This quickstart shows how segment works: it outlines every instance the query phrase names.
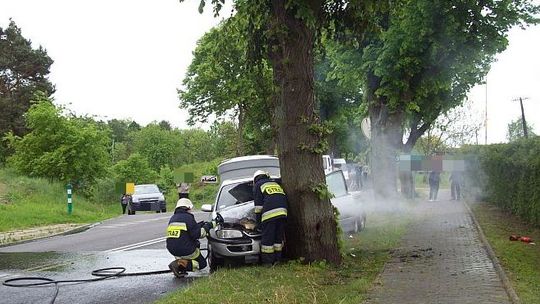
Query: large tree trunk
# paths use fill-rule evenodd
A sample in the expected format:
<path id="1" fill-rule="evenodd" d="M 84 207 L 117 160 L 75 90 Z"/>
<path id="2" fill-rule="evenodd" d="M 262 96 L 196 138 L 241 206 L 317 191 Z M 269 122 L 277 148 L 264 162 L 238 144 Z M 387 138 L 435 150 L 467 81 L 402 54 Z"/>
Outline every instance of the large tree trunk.
<path id="1" fill-rule="evenodd" d="M 244 134 L 245 116 L 245 112 L 246 112 L 243 106 L 242 105 L 238 105 L 238 137 L 236 149 L 236 156 L 240 156 L 244 155 Z"/>
<path id="2" fill-rule="evenodd" d="M 321 139 L 308 129 L 311 125 L 319 122 L 315 112 L 313 54 L 315 30 L 307 27 L 304 21 L 295 18 L 296 13 L 292 7 L 286 7 L 288 0 L 272 0 L 272 15 L 270 27 L 275 30 L 269 55 L 274 71 L 277 99 L 275 118 L 278 129 L 278 143 L 282 180 L 289 202 L 289 216 L 286 234 L 288 255 L 295 258 L 304 257 L 306 261 L 325 260 L 334 263 L 340 263 L 341 257 L 338 249 L 336 220 L 329 198 L 322 198 L 312 189 L 316 186 L 325 184 L 325 180 L 321 155 L 313 152 L 309 147 L 315 147 Z M 317 16 L 322 4 L 313 0 L 310 4 Z"/>
<path id="3" fill-rule="evenodd" d="M 401 152 L 405 154 L 411 154 L 414 147 L 419 138 L 429 129 L 431 123 L 424 123 L 420 125 L 420 117 L 413 117 L 410 124 L 410 133 L 406 143 L 402 145 Z M 412 170 L 405 170 L 400 172 L 399 176 L 400 182 L 401 193 L 404 197 L 412 199 L 416 197 L 416 192 L 413 174 Z"/>
<path id="4" fill-rule="evenodd" d="M 371 74 L 368 78 L 367 96 L 369 105 L 369 112 L 371 123 L 371 141 L 372 145 L 371 150 L 371 171 L 374 193 L 379 199 L 393 199 L 397 197 L 397 191 L 398 165 L 397 159 L 402 143 L 402 126 L 403 114 L 398 111 L 392 111 L 388 108 L 386 100 L 375 95 L 374 93 L 378 85 L 379 79 Z"/>

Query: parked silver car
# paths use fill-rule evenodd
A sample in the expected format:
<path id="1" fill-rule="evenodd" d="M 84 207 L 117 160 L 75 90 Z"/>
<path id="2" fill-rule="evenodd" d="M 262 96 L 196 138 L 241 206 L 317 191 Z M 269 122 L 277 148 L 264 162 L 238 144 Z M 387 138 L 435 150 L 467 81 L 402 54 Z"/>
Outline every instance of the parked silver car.
<path id="1" fill-rule="evenodd" d="M 250 175 L 256 170 L 260 169 L 270 172 L 271 176 L 277 178 L 279 174 L 279 163 L 277 158 L 269 156 L 255 156 L 232 159 L 226 162 L 224 166 L 218 167 L 218 173 L 221 168 L 220 176 L 230 177 L 222 181 L 214 205 L 207 204 L 202 206 L 203 211 L 212 212 L 211 218 L 215 218 L 219 212 L 226 222 L 219 227 L 210 231 L 208 238 L 208 257 L 210 268 L 214 269 L 222 264 L 227 260 L 249 263 L 258 262 L 260 250 L 260 233 L 255 230 L 256 226 L 253 197 L 253 185 L 251 176 L 245 176 L 248 171 Z M 348 192 L 345 180 L 341 171 L 335 171 L 325 175 L 329 191 L 335 196 L 331 200 L 332 204 L 337 208 L 340 214 L 339 221 L 343 231 L 349 233 L 356 233 L 364 228 L 366 221 L 366 216 L 358 196 Z M 237 175 L 235 173 L 242 172 Z"/>
<path id="2" fill-rule="evenodd" d="M 166 212 L 166 203 L 164 195 L 160 190 L 158 186 L 154 184 L 142 184 L 140 185 L 135 185 L 135 190 L 127 207 L 128 211 L 128 215 L 134 215 L 138 211 L 147 211 Z"/>

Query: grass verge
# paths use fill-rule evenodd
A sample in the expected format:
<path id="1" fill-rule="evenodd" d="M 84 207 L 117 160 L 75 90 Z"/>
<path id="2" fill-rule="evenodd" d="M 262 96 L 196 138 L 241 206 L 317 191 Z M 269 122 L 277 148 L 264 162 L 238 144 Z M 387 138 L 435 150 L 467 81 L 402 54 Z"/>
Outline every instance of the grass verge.
<path id="1" fill-rule="evenodd" d="M 73 195 L 73 214 L 67 215 L 67 196 L 65 187 L 60 183 L 52 183 L 45 179 L 20 176 L 7 169 L 0 169 L 0 232 L 18 229 L 56 224 L 71 223 L 88 223 L 95 222 L 121 214 L 121 207 L 119 202 L 93 202 L 79 195 L 75 191 Z"/>
<path id="2" fill-rule="evenodd" d="M 494 206 L 486 203 L 479 203 L 470 205 L 474 212 L 479 223 L 502 266 L 507 274 L 515 290 L 523 304 L 539 303 L 540 295 L 540 229 L 526 224 L 518 218 L 509 214 Z M 533 238 L 539 245 L 531 245 L 521 242 L 509 241 L 509 236 L 514 234 Z"/>
<path id="3" fill-rule="evenodd" d="M 384 217 L 368 216 L 369 225 L 363 232 L 344 239 L 344 262 L 339 268 L 323 263 L 318 263 L 307 265 L 294 261 L 271 268 L 266 268 L 258 266 L 249 266 L 230 269 L 220 269 L 208 277 L 194 281 L 188 288 L 171 293 L 157 303 L 309 303 L 359 303 L 365 299 L 368 291 L 390 255 L 390 251 L 398 245 L 401 237 L 406 230 L 408 221 L 407 216 L 389 215 Z"/>

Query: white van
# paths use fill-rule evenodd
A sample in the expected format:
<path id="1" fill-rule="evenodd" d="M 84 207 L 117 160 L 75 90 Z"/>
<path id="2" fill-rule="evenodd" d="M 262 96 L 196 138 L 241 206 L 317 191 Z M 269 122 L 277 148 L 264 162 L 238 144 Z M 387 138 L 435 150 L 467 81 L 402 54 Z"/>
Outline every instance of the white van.
<path id="1" fill-rule="evenodd" d="M 325 175 L 331 173 L 333 170 L 331 157 L 328 155 L 323 155 L 323 166 Z"/>

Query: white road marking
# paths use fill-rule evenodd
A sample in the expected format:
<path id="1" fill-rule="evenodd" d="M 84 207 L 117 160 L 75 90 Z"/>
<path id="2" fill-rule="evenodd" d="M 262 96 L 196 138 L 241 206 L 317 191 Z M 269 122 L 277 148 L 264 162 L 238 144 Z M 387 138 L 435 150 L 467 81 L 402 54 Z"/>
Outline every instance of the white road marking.
<path id="1" fill-rule="evenodd" d="M 159 218 L 145 219 L 136 221 L 119 223 L 104 224 L 96 227 L 97 228 L 109 229 L 113 228 L 124 227 L 134 225 L 151 222 L 156 221 L 165 220 L 169 217 L 157 217 Z M 167 221 L 164 221 L 164 225 L 165 223 Z"/>
<path id="2" fill-rule="evenodd" d="M 106 253 L 116 252 L 125 251 L 133 249 L 150 245 L 164 241 L 167 237 L 160 237 L 158 238 L 141 242 L 127 245 L 111 249 L 104 251 Z"/>

